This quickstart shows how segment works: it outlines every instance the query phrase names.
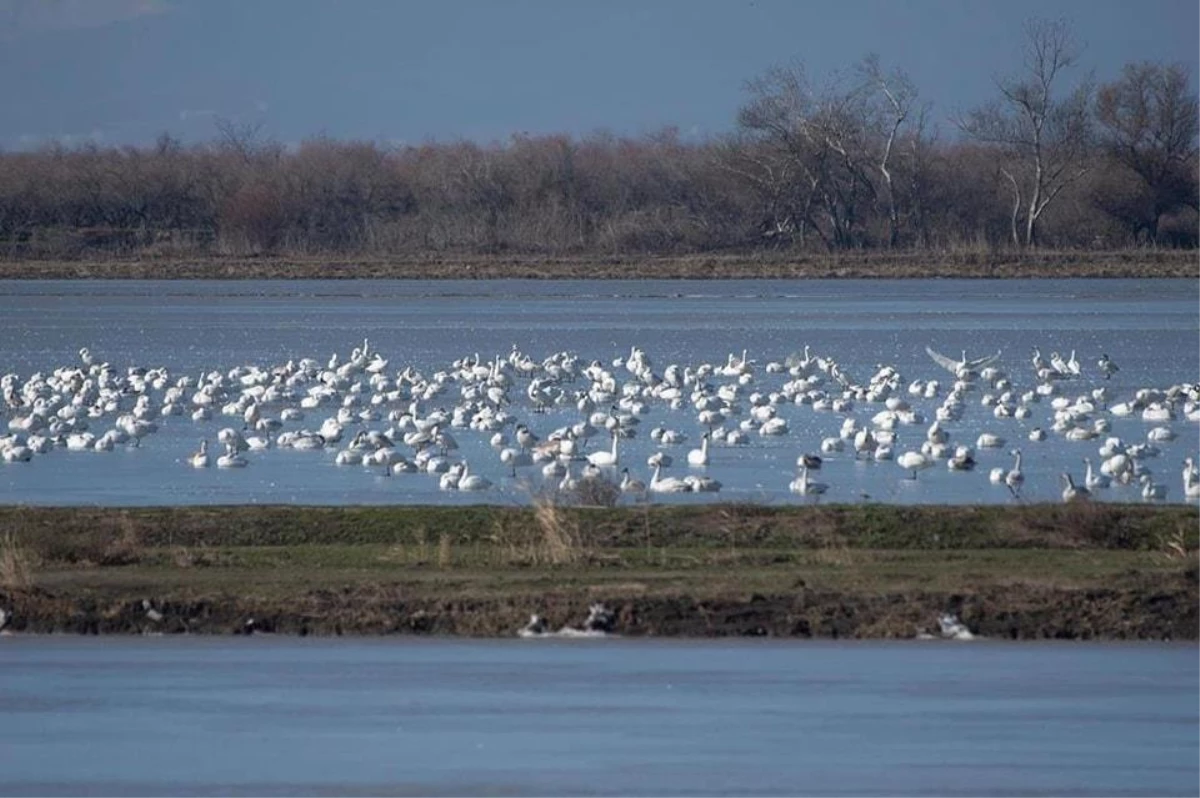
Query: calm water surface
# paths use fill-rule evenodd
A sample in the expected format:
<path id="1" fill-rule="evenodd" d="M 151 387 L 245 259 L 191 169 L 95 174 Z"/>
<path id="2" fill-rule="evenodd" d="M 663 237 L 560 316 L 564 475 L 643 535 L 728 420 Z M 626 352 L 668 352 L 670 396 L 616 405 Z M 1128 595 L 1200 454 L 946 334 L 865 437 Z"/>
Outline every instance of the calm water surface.
<path id="1" fill-rule="evenodd" d="M 756 642 L 344 640 L 252 639 L 99 639 L 15 637 L 0 642 L 0 794 L 289 794 L 644 794 L 1195 795 L 1200 787 L 1197 649 L 1194 645 Z"/>
<path id="2" fill-rule="evenodd" d="M 759 366 L 730 425 L 746 418 L 748 393 L 776 391 L 789 375 L 765 373 L 764 365 L 810 345 L 814 354 L 835 359 L 851 379 L 865 383 L 882 362 L 896 366 L 905 380 L 953 380 L 924 354 L 926 345 L 956 357 L 965 348 L 972 358 L 1002 350 L 1001 365 L 1019 392 L 1033 388 L 1032 346 L 1068 354 L 1073 348 L 1084 365 L 1084 378 L 1062 384 L 1063 394 L 1075 397 L 1103 384 L 1119 402 L 1140 388 L 1199 381 L 1200 290 L 1193 280 L 857 281 L 499 281 L 285 281 L 281 282 L 19 281 L 0 283 L 0 309 L 8 322 L 0 343 L 0 371 L 27 376 L 78 362 L 80 346 L 122 370 L 130 366 L 165 367 L 173 378 L 247 365 L 267 368 L 307 356 L 325 363 L 334 352 L 344 361 L 364 337 L 389 359 L 389 374 L 411 365 L 428 375 L 467 355 L 506 355 L 515 346 L 538 361 L 564 349 L 608 365 L 636 345 L 646 350 L 659 374 L 666 364 L 722 363 L 745 348 Z M 448 494 L 428 475 L 387 478 L 377 470 L 334 467 L 335 446 L 323 452 L 270 451 L 250 454 L 250 468 L 234 471 L 188 469 L 184 462 L 199 440 L 241 420 L 223 417 L 197 424 L 184 416 L 165 419 L 142 446 L 103 454 L 56 451 L 29 464 L 0 466 L 0 503 L 125 505 L 243 503 L 525 502 L 542 479 L 535 468 L 512 480 L 484 435 L 456 430 L 461 456 L 497 486 L 486 494 Z M 976 452 L 980 467 L 971 474 L 949 473 L 942 462 L 913 482 L 893 463 L 856 462 L 850 454 L 829 455 L 818 478 L 831 486 L 823 501 L 915 503 L 1011 502 L 1018 500 L 986 480 L 989 467 L 1013 465 L 1008 449 L 1019 444 L 1025 450 L 1023 501 L 1059 500 L 1061 471 L 1082 477 L 1082 460 L 1103 442 L 1070 443 L 1057 436 L 1037 445 L 1026 440 L 1029 428 L 1050 426 L 1052 409 L 1044 400 L 1027 420 L 997 419 L 974 392 L 962 421 L 947 425 L 953 443 L 973 443 L 982 430 L 1005 435 L 1004 448 Z M 723 492 L 658 501 L 741 500 L 768 502 L 806 501 L 787 492 L 799 453 L 817 451 L 822 438 L 836 435 L 845 416 L 786 404 L 778 409 L 791 431 L 778 439 L 753 435 L 746 447 L 715 447 L 707 473 L 723 483 Z M 622 443 L 622 461 L 641 479 L 649 479 L 650 428 L 664 423 L 689 435 L 688 442 L 669 451 L 682 463 L 703 432 L 693 410 L 675 411 L 652 404 L 636 439 Z M 1171 425 L 1179 435 L 1149 467 L 1169 487 L 1168 500 L 1181 501 L 1180 463 L 1198 448 L 1196 424 L 1178 420 Z M 542 435 L 582 417 L 571 404 L 534 418 L 519 385 L 511 411 Z M 896 452 L 919 446 L 939 400 L 904 396 L 928 418 L 926 424 L 901 429 Z M 1112 419 L 1111 434 L 1140 443 L 1152 425 L 1133 417 Z M 1102 381 L 1094 363 L 1106 352 L 1121 368 L 1112 381 Z M 285 427 L 317 429 L 334 408 L 325 408 Z M 1139 501 L 1137 488 L 1115 488 L 1098 496 L 1107 501 Z M 851 414 L 864 425 L 882 406 L 859 404 Z M 459 399 L 452 390 L 423 408 L 450 407 Z M 95 422 L 97 435 L 112 425 L 112 418 Z M 687 465 L 666 472 L 682 476 Z"/>

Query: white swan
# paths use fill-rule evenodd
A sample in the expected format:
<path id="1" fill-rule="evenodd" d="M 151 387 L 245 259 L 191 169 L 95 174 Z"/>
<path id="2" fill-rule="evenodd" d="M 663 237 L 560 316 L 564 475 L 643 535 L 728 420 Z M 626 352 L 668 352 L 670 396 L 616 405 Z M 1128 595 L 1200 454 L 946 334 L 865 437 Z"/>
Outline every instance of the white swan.
<path id="1" fill-rule="evenodd" d="M 228 447 L 232 446 L 236 452 L 245 451 L 249 448 L 247 443 L 240 432 L 231 428 L 224 428 L 218 432 L 218 441 Z"/>
<path id="2" fill-rule="evenodd" d="M 1061 477 L 1066 484 L 1062 492 L 1062 498 L 1064 502 L 1083 500 L 1090 498 L 1090 491 L 1085 487 L 1076 485 L 1068 472 L 1062 472 Z"/>
<path id="3" fill-rule="evenodd" d="M 683 477 L 684 482 L 687 483 L 693 492 L 718 492 L 722 487 L 722 483 L 714 478 L 704 475 L 699 475 L 691 474 Z"/>
<path id="4" fill-rule="evenodd" d="M 513 477 L 516 477 L 516 469 L 520 467 L 529 467 L 533 465 L 533 459 L 529 452 L 522 449 L 508 447 L 501 450 L 500 455 L 500 461 L 511 468 Z"/>
<path id="5" fill-rule="evenodd" d="M 647 465 L 654 467 L 657 466 L 670 467 L 673 463 L 673 457 L 669 454 L 660 451 L 652 454 L 647 458 Z"/>
<path id="6" fill-rule="evenodd" d="M 17 462 L 27 462 L 31 461 L 34 451 L 26 445 L 18 444 L 4 447 L 0 454 L 3 460 L 10 463 Z"/>
<path id="7" fill-rule="evenodd" d="M 1090 490 L 1092 490 L 1109 487 L 1111 481 L 1109 477 L 1094 471 L 1089 457 L 1084 457 L 1083 461 L 1085 465 L 1085 473 L 1084 484 Z"/>
<path id="8" fill-rule="evenodd" d="M 917 477 L 917 471 L 928 468 L 933 464 L 933 460 L 920 452 L 911 450 L 903 453 L 896 458 L 897 465 L 911 472 L 911 478 L 915 480 Z"/>
<path id="9" fill-rule="evenodd" d="M 1195 499 L 1200 498 L 1200 470 L 1197 469 L 1193 458 L 1189 457 L 1185 459 L 1182 474 L 1185 498 L 1188 499 Z"/>
<path id="10" fill-rule="evenodd" d="M 1006 440 L 1001 436 L 994 433 L 984 432 L 979 435 L 976 442 L 976 448 L 999 448 L 1004 446 Z"/>
<path id="11" fill-rule="evenodd" d="M 1148 431 L 1147 436 L 1147 440 L 1151 442 L 1169 442 L 1174 440 L 1177 436 L 1175 432 L 1168 427 L 1155 427 Z"/>
<path id="12" fill-rule="evenodd" d="M 864 428 L 859 430 L 855 433 L 853 443 L 856 457 L 860 454 L 871 456 L 879 444 L 869 428 Z"/>
<path id="13" fill-rule="evenodd" d="M 621 491 L 627 493 L 644 493 L 646 489 L 645 483 L 639 480 L 633 479 L 630 474 L 628 468 L 622 468 L 622 480 L 619 485 Z"/>
<path id="14" fill-rule="evenodd" d="M 604 451 L 599 451 L 589 454 L 586 459 L 591 464 L 599 467 L 614 466 L 619 463 L 618 444 L 619 435 L 613 434 L 611 440 L 611 446 L 610 450 Z"/>
<path id="15" fill-rule="evenodd" d="M 1081 372 L 1081 365 L 1076 356 L 1076 350 L 1072 349 L 1066 364 L 1067 368 L 1067 372 L 1074 376 L 1080 376 Z"/>
<path id="16" fill-rule="evenodd" d="M 966 357 L 966 351 L 962 350 L 962 357 L 958 361 L 937 352 L 930 347 L 926 346 L 926 352 L 938 365 L 944 368 L 959 379 L 969 379 L 977 375 L 979 370 L 995 362 L 1001 355 L 1000 351 L 993 355 L 971 360 Z"/>
<path id="17" fill-rule="evenodd" d="M 1015 449 L 1011 451 L 1015 458 L 1014 467 L 1005 474 L 1004 481 L 1007 486 L 1015 492 L 1024 482 L 1025 477 L 1021 469 L 1022 453 L 1020 449 Z"/>
<path id="18" fill-rule="evenodd" d="M 479 491 L 488 489 L 492 485 L 491 481 L 480 475 L 470 473 L 468 464 L 465 460 L 462 465 L 462 473 L 457 486 L 460 491 Z"/>
<path id="19" fill-rule="evenodd" d="M 965 471 L 972 470 L 976 464 L 971 449 L 966 446 L 957 446 L 954 453 L 947 461 L 947 468 L 951 470 L 956 470 Z"/>
<path id="20" fill-rule="evenodd" d="M 249 449 L 259 451 L 269 449 L 271 445 L 271 440 L 268 436 L 262 435 L 252 435 L 246 437 L 246 442 Z"/>
<path id="21" fill-rule="evenodd" d="M 449 468 L 439 476 L 439 490 L 457 490 L 462 474 L 462 469 L 460 463 L 454 466 Z"/>
<path id="22" fill-rule="evenodd" d="M 579 479 L 574 476 L 569 465 L 568 465 L 565 473 L 557 485 L 557 490 L 561 492 L 568 492 L 573 491 L 579 486 Z"/>
<path id="23" fill-rule="evenodd" d="M 828 488 L 827 484 L 819 482 L 813 482 L 809 480 L 808 470 L 807 466 L 801 465 L 799 476 L 789 484 L 789 491 L 802 495 L 817 495 L 825 493 Z"/>
<path id="24" fill-rule="evenodd" d="M 220 468 L 239 468 L 247 466 L 248 462 L 245 458 L 240 455 L 233 444 L 226 444 L 226 452 L 217 458 L 217 466 Z"/>
<path id="25" fill-rule="evenodd" d="M 1155 483 L 1149 474 L 1143 474 L 1139 480 L 1143 486 L 1141 493 L 1143 499 L 1149 501 L 1160 500 L 1166 497 L 1167 490 L 1165 485 Z"/>
<path id="26" fill-rule="evenodd" d="M 820 470 L 823 463 L 822 458 L 817 455 L 809 453 L 803 453 L 797 457 L 796 464 L 797 467 L 805 467 L 811 470 Z"/>
<path id="27" fill-rule="evenodd" d="M 686 434 L 675 430 L 667 429 L 662 431 L 657 440 L 663 445 L 675 445 L 684 443 L 687 439 Z"/>
<path id="28" fill-rule="evenodd" d="M 1166 421 L 1170 421 L 1174 419 L 1174 412 L 1168 405 L 1158 402 L 1154 402 L 1147 406 L 1142 412 L 1142 416 L 1143 420 L 1157 422 Z"/>
<path id="29" fill-rule="evenodd" d="M 206 439 L 202 439 L 198 450 L 189 457 L 189 463 L 192 467 L 199 468 L 204 468 L 210 466 L 210 458 L 208 452 Z"/>
<path id="30" fill-rule="evenodd" d="M 661 493 L 669 493 L 690 492 L 693 488 L 684 480 L 674 477 L 661 478 L 661 465 L 657 465 L 647 488 L 652 492 Z"/>
<path id="31" fill-rule="evenodd" d="M 708 449 L 711 433 L 707 432 L 702 435 L 701 448 L 690 450 L 687 456 L 688 464 L 694 466 L 706 466 L 709 462 L 709 453 Z"/>

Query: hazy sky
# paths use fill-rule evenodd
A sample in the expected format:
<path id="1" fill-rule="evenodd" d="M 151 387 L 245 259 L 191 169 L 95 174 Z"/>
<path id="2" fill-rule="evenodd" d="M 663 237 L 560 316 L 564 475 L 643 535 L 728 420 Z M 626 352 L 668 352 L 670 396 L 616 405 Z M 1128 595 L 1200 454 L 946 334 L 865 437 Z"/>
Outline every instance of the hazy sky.
<path id="1" fill-rule="evenodd" d="M 1084 48 L 1081 67 L 1069 75 L 1072 82 L 1092 68 L 1101 81 L 1116 76 L 1126 62 L 1145 59 L 1187 64 L 1195 88 L 1200 42 L 1200 4 L 1193 0 L 554 0 L 0 0 L 0 148 L 25 148 L 53 137 L 76 143 L 89 137 L 102 144 L 147 143 L 164 129 L 189 141 L 215 138 L 214 117 L 262 126 L 263 133 L 288 143 L 315 135 L 414 143 L 465 138 L 488 142 L 519 132 L 584 134 L 601 129 L 634 136 L 672 125 L 689 137 L 728 132 L 745 95 L 744 82 L 775 64 L 802 61 L 815 78 L 849 67 L 870 51 L 910 74 L 941 124 L 955 108 L 967 108 L 994 96 L 993 77 L 1019 69 L 1022 21 L 1033 16 L 1066 18 Z"/>

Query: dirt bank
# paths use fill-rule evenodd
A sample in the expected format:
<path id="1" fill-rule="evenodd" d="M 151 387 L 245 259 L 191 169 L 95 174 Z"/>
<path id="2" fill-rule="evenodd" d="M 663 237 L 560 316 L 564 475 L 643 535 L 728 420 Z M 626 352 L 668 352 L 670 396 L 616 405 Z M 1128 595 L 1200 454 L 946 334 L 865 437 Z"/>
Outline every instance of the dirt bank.
<path id="1" fill-rule="evenodd" d="M 1045 251 L 1029 253 L 981 252 L 886 252 L 801 255 L 782 253 L 727 255 L 579 257 L 438 255 L 389 259 L 340 257 L 141 257 L 55 261 L 23 260 L 0 261 L 0 278 L 7 279 L 441 279 L 617 279 L 896 278 L 1197 277 L 1200 273 L 1200 254 L 1193 251 L 1161 250 L 1125 250 L 1117 251 Z"/>
<path id="2" fill-rule="evenodd" d="M 936 632 L 938 614 L 954 611 L 975 634 L 1009 640 L 1056 639 L 1198 639 L 1197 591 L 1193 572 L 1138 589 L 1070 589 L 1020 584 L 968 593 L 911 592 L 874 594 L 811 590 L 801 586 L 786 594 L 715 598 L 608 595 L 604 590 L 550 591 L 540 595 L 479 599 L 415 599 L 403 584 L 305 591 L 284 600 L 261 601 L 225 594 L 202 598 L 169 597 L 148 590 L 141 598 L 118 594 L 82 597 L 44 589 L 0 591 L 0 603 L 10 615 L 9 632 L 100 634 L 242 634 L 253 632 L 305 635 L 370 635 L 419 634 L 509 637 L 535 612 L 544 615 L 553 628 L 582 622 L 592 601 L 605 601 L 617 614 L 616 632 L 629 636 L 684 637 L 751 636 L 842 638 L 911 638 L 922 632 Z"/>

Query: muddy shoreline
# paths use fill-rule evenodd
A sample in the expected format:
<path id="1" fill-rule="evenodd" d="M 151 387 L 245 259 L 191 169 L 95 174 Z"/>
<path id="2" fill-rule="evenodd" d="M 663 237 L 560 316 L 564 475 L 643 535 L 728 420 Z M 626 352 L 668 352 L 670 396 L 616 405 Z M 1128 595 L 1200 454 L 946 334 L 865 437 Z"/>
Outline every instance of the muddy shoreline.
<path id="1" fill-rule="evenodd" d="M 1181 578 L 1172 583 L 1143 589 L 1097 589 L 1073 590 L 1023 585 L 952 594 L 921 591 L 877 594 L 849 594 L 799 588 L 791 594 L 699 599 L 691 596 L 607 599 L 607 604 L 616 614 L 615 632 L 629 637 L 709 637 L 754 636 L 842 639 L 905 639 L 936 632 L 938 615 L 953 611 L 975 635 L 1002 640 L 1198 640 L 1197 590 L 1194 581 Z M 77 596 L 40 589 L 0 591 L 0 601 L 11 615 L 5 633 L 109 635 L 168 634 L 235 635 L 257 633 L 330 636 L 425 635 L 511 638 L 535 610 L 555 629 L 583 622 L 590 602 L 606 599 L 602 592 L 554 593 L 541 596 L 486 599 L 408 599 L 403 584 L 360 589 L 307 591 L 284 602 L 260 602 L 227 594 L 199 599 L 175 597 Z"/>
<path id="2" fill-rule="evenodd" d="M 72 260 L 0 260 L 0 279 L 691 279 L 906 278 L 1192 278 L 1200 276 L 1200 252 L 1178 250 L 1123 250 L 1115 251 L 967 252 L 881 252 L 825 254 L 758 253 L 672 256 L 570 256 L 435 254 L 390 258 L 339 256 L 286 257 L 282 256 L 236 257 L 201 255 L 95 257 Z"/>

